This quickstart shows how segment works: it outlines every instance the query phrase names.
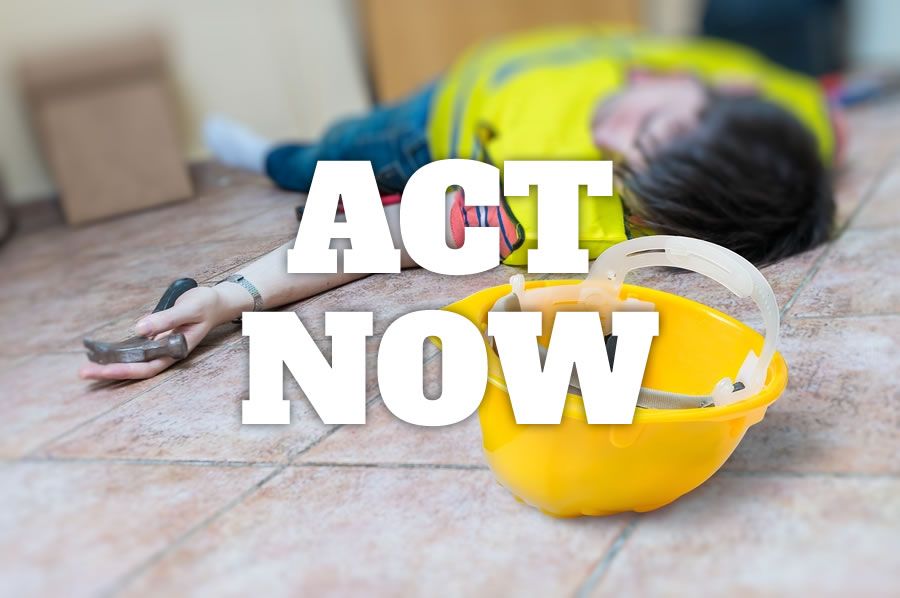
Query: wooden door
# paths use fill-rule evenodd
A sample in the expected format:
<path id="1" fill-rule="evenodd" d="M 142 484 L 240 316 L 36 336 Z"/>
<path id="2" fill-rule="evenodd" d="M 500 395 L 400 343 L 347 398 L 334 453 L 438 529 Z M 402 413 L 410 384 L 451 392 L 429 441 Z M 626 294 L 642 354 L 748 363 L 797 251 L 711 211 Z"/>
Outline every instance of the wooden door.
<path id="1" fill-rule="evenodd" d="M 376 98 L 380 101 L 389 101 L 400 97 L 434 78 L 450 65 L 465 49 L 475 43 L 508 33 L 545 26 L 599 22 L 637 27 L 640 21 L 640 0 L 359 0 L 362 25 L 366 40 L 367 59 Z"/>

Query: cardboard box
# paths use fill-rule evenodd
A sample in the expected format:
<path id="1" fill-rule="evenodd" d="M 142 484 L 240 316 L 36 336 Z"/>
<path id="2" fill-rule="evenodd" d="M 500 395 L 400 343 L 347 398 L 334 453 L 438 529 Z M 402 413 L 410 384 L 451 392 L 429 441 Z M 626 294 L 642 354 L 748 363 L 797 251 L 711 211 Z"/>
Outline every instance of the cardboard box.
<path id="1" fill-rule="evenodd" d="M 11 236 L 13 228 L 13 218 L 11 210 L 7 203 L 4 182 L 1 175 L 0 178 L 0 246 Z"/>
<path id="2" fill-rule="evenodd" d="M 162 43 L 156 36 L 145 35 L 137 38 L 30 58 L 22 64 L 23 82 L 40 144 L 58 188 L 64 213 L 69 224 L 79 224 L 191 197 L 192 189 L 178 137 L 174 107 L 169 91 Z"/>

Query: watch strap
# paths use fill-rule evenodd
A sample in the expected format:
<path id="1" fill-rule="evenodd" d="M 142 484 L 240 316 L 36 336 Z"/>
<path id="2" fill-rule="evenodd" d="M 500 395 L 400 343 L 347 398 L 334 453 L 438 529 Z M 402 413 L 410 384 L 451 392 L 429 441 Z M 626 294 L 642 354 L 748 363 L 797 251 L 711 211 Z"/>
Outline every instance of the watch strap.
<path id="1" fill-rule="evenodd" d="M 259 311 L 263 310 L 263 299 L 257 288 L 245 277 L 241 274 L 235 274 L 229 276 L 220 282 L 231 282 L 242 286 L 253 297 L 253 311 Z"/>

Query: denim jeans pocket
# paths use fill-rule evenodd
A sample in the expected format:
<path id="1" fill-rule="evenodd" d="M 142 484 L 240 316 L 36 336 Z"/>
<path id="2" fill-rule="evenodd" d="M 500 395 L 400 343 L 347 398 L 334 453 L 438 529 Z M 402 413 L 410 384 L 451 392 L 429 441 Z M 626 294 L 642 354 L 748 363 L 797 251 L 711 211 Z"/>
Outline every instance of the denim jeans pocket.
<path id="1" fill-rule="evenodd" d="M 393 158 L 388 164 L 376 169 L 376 180 L 382 192 L 393 193 L 401 192 L 414 172 L 431 160 L 426 137 L 422 132 L 411 130 L 394 130 L 393 135 Z"/>
<path id="2" fill-rule="evenodd" d="M 408 178 L 418 169 L 431 161 L 427 138 L 423 132 L 414 132 L 405 137 L 401 144 L 402 153 L 408 168 Z"/>
<path id="3" fill-rule="evenodd" d="M 395 160 L 380 168 L 375 173 L 375 177 L 379 190 L 383 194 L 388 194 L 401 193 L 410 175 L 406 175 L 399 161 Z"/>

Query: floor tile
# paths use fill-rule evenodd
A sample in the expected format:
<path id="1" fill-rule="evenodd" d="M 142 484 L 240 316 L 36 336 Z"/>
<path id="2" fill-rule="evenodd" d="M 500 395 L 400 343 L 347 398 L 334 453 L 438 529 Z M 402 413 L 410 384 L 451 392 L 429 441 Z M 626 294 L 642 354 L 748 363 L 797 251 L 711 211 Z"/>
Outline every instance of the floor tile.
<path id="1" fill-rule="evenodd" d="M 857 125 L 856 129 L 850 137 L 843 163 L 839 165 L 838 172 L 854 171 L 869 175 L 875 175 L 886 170 L 897 157 L 900 146 L 897 137 L 900 127 L 895 124 L 887 127 L 883 121 L 879 124 L 868 123 L 863 127 Z"/>
<path id="2" fill-rule="evenodd" d="M 8 317 L 0 341 L 0 587 L 14 595 L 97 594 L 265 477 L 271 463 L 293 463 L 280 475 L 152 565 L 125 588 L 133 594 L 356 594 L 573 594 L 585 581 L 601 594 L 714 592 L 749 593 L 882 593 L 898 568 L 896 534 L 900 517 L 896 449 L 900 442 L 900 395 L 891 376 L 899 367 L 900 312 L 896 306 L 900 237 L 898 223 L 900 108 L 881 103 L 852 112 L 847 163 L 837 182 L 838 223 L 851 226 L 825 254 L 821 248 L 764 269 L 782 308 L 795 296 L 784 325 L 781 347 L 790 367 L 790 383 L 784 395 L 749 432 L 723 470 L 706 485 L 667 508 L 650 515 L 559 521 L 517 503 L 486 471 L 477 416 L 450 427 L 431 429 L 408 425 L 392 415 L 378 398 L 375 357 L 380 335 L 395 318 L 414 310 L 435 309 L 526 271 L 503 266 L 471 277 L 444 277 L 421 270 L 374 276 L 291 305 L 317 339 L 324 339 L 324 311 L 373 310 L 376 336 L 367 344 L 367 426 L 323 426 L 287 372 L 286 395 L 293 398 L 291 426 L 240 426 L 240 401 L 247 395 L 247 342 L 236 325 L 221 326 L 190 358 L 149 382 L 92 385 L 77 379 L 82 335 L 123 339 L 173 278 L 187 275 L 206 281 L 219 279 L 296 236 L 294 209 L 303 195 L 276 190 L 265 178 L 212 164 L 193 169 L 197 198 L 78 228 L 59 226 L 20 236 L 0 249 L 0 311 Z M 706 279 L 659 269 L 636 272 L 631 281 L 693 298 L 755 325 L 757 309 Z M 437 349 L 427 344 L 426 389 L 434 397 L 440 379 Z"/>
<path id="3" fill-rule="evenodd" d="M 458 424 L 436 428 L 411 425 L 394 416 L 380 400 L 369 408 L 366 426 L 345 426 L 301 456 L 300 462 L 358 464 L 413 464 L 458 465 L 474 467 L 486 467 L 477 413 Z"/>
<path id="4" fill-rule="evenodd" d="M 70 256 L 76 253 L 71 240 L 75 234 L 74 229 L 59 225 L 38 231 L 14 236 L 0 248 L 0 273 L 5 276 L 31 274 L 67 255 Z"/>
<path id="5" fill-rule="evenodd" d="M 236 239 L 226 239 L 170 245 L 164 248 L 154 249 L 152 253 L 143 255 L 134 262 L 135 274 L 128 272 L 117 273 L 114 282 L 110 280 L 110 287 L 113 288 L 116 281 L 119 285 L 136 286 L 155 296 L 160 295 L 172 280 L 187 276 L 202 282 L 210 279 L 223 272 L 250 262 L 282 245 L 284 241 L 283 237 L 273 236 L 255 236 Z"/>
<path id="6" fill-rule="evenodd" d="M 883 102 L 849 110 L 846 114 L 850 130 L 847 142 L 847 156 L 851 158 L 868 158 L 870 162 L 877 163 L 891 147 L 895 148 L 900 147 L 896 136 L 891 134 L 900 131 L 900 121 L 897 109 L 893 102 Z M 870 146 L 875 146 L 875 151 L 869 150 Z"/>
<path id="7" fill-rule="evenodd" d="M 839 168 L 835 186 L 835 196 L 837 207 L 837 223 L 842 226 L 856 210 L 869 192 L 879 188 L 885 175 L 889 174 L 900 153 L 900 142 L 898 138 L 900 127 L 894 123 L 896 116 L 885 118 L 884 111 L 872 110 L 851 120 L 847 146 L 843 163 Z"/>
<path id="8" fill-rule="evenodd" d="M 8 370 L 13 367 L 19 366 L 24 362 L 29 359 L 33 357 L 32 355 L 24 355 L 19 357 L 11 356 L 0 356 L 0 374 Z"/>
<path id="9" fill-rule="evenodd" d="M 113 250 L 90 255 L 70 254 L 61 250 L 57 254 L 40 257 L 32 254 L 22 262 L 18 260 L 4 260 L 0 266 L 0 273 L 5 279 L 5 283 L 0 290 L 0 301 L 19 300 L 27 300 L 35 303 L 50 300 L 60 296 L 70 296 L 89 291 L 92 283 L 107 279 L 116 273 L 127 272 L 134 259 L 134 251 L 119 251 Z"/>
<path id="10" fill-rule="evenodd" d="M 752 323 L 760 320 L 759 310 L 751 299 L 740 299 L 717 282 L 699 274 L 668 268 L 647 268 L 635 271 L 626 279 L 628 283 L 661 290 L 689 298 L 714 308 L 740 320 Z M 761 271 L 772 287 L 779 307 L 784 307 L 799 287 L 810 269 L 821 255 L 824 248 L 820 247 L 769 266 L 763 267 Z"/>
<path id="11" fill-rule="evenodd" d="M 220 231 L 238 223 L 246 221 L 285 205 L 286 199 L 267 186 L 259 188 L 241 188 L 221 191 L 208 196 L 123 216 L 113 219 L 79 227 L 58 227 L 17 237 L 0 250 L 0 272 L 9 273 L 38 272 L 40 267 L 52 264 L 67 264 L 73 261 L 92 261 L 99 257 L 121 254 L 145 254 L 149 251 L 189 243 L 202 243 L 218 237 Z M 253 228 L 246 228 L 246 233 L 253 234 Z"/>
<path id="12" fill-rule="evenodd" d="M 262 254 L 295 236 L 296 224 L 290 201 L 269 186 L 253 188 L 223 190 L 220 197 L 213 195 L 78 228 L 57 228 L 16 238 L 0 251 L 0 272 L 9 282 L 0 291 L 0 299 L 67 291 L 71 294 L 130 278 L 147 285 L 145 278 L 157 272 L 166 280 L 180 273 L 203 276 L 204 268 L 228 269 L 229 258 L 236 266 Z M 260 227 L 259 216 L 271 218 L 272 213 L 281 214 L 284 225 L 279 229 L 272 225 Z"/>
<path id="13" fill-rule="evenodd" d="M 134 335 L 134 326 L 140 318 L 150 313 L 154 309 L 158 298 L 154 298 L 153 300 L 145 303 L 140 307 L 128 311 L 98 327 L 70 339 L 62 345 L 65 350 L 81 350 L 83 337 L 113 341 L 123 340 Z M 232 322 L 228 322 L 213 329 L 199 344 L 204 345 L 221 345 L 236 341 L 241 337 L 241 324 Z"/>
<path id="14" fill-rule="evenodd" d="M 835 212 L 835 223 L 838 228 L 842 227 L 847 223 L 870 193 L 877 188 L 882 175 L 881 171 L 873 172 L 856 168 L 848 168 L 837 176 L 834 184 Z"/>
<path id="15" fill-rule="evenodd" d="M 900 226 L 900 170 L 896 169 L 887 174 L 865 206 L 852 223 L 852 228 L 873 228 L 896 227 Z"/>
<path id="16" fill-rule="evenodd" d="M 638 523 L 592 594 L 598 596 L 680 596 L 685 595 L 794 596 L 888 596 L 896 593 L 900 554 L 896 530 L 900 527 L 900 482 L 896 479 L 809 477 L 742 477 L 719 475 L 696 491 L 664 509 L 640 517 Z"/>
<path id="17" fill-rule="evenodd" d="M 345 426 L 302 455 L 301 462 L 388 464 L 416 464 L 461 465 L 475 467 L 486 467 L 483 451 L 483 445 L 477 413 L 454 425 L 439 427 L 427 427 L 412 425 L 398 418 L 379 400 L 372 404 L 367 413 L 367 424 L 362 426 Z M 434 398 L 440 396 L 441 376 L 441 361 L 437 356 L 424 364 L 424 392 L 427 397 Z"/>
<path id="18" fill-rule="evenodd" d="M 731 470 L 900 474 L 897 448 L 900 444 L 900 391 L 894 375 L 900 371 L 900 317 L 873 317 L 868 318 L 812 319 L 790 319 L 784 327 L 780 347 L 789 367 L 788 387 L 780 399 L 769 409 L 765 419 L 751 428 L 725 467 Z"/>
<path id="19" fill-rule="evenodd" d="M 272 186 L 267 177 L 242 169 L 231 167 L 211 160 L 192 164 L 190 173 L 196 193 L 206 193 L 217 188 L 228 189 L 248 185 L 259 185 Z"/>
<path id="20" fill-rule="evenodd" d="M 410 312 L 429 309 L 439 309 L 486 288 L 509 283 L 510 276 L 523 273 L 528 279 L 537 278 L 537 275 L 530 275 L 523 269 L 501 265 L 489 271 L 474 275 L 449 277 L 420 269 L 405 270 L 398 274 L 374 275 L 338 288 L 299 304 L 295 310 L 307 326 L 314 338 L 322 338 L 324 334 L 324 311 L 372 311 L 375 319 L 375 335 L 381 334 L 395 319 Z"/>
<path id="21" fill-rule="evenodd" d="M 127 259 L 121 259 L 113 265 L 113 270 L 103 272 L 90 278 L 90 286 L 83 289 L 106 291 L 112 293 L 127 291 L 141 291 L 149 299 L 158 299 L 168 285 L 177 278 L 190 277 L 202 282 L 210 279 L 223 272 L 248 263 L 285 243 L 283 237 L 271 236 L 247 236 L 242 238 L 180 243 L 145 249 L 129 251 Z M 80 277 L 80 268 L 75 268 L 74 276 Z"/>
<path id="22" fill-rule="evenodd" d="M 241 401 L 248 396 L 248 341 L 243 339 L 232 345 L 217 349 L 209 358 L 195 364 L 188 361 L 182 375 L 154 388 L 137 399 L 102 417 L 46 449 L 47 454 L 58 457 L 234 461 L 268 462 L 285 460 L 292 454 L 309 446 L 329 432 L 331 427 L 323 425 L 285 367 L 285 396 L 297 399 L 292 401 L 292 423 L 288 425 L 241 425 Z M 368 342 L 368 395 L 371 399 L 377 391 L 374 356 L 379 338 Z"/>
<path id="23" fill-rule="evenodd" d="M 248 237 L 259 237 L 276 236 L 292 243 L 296 239 L 299 223 L 296 218 L 296 206 L 301 203 L 302 195 L 297 194 L 293 196 L 284 196 L 278 195 L 254 216 L 234 223 L 217 231 L 212 237 L 213 240 L 220 239 L 233 240 Z M 255 197 L 247 200 L 254 201 Z"/>
<path id="24" fill-rule="evenodd" d="M 897 298 L 900 294 L 900 228 L 885 229 L 847 230 L 830 248 L 814 277 L 802 290 L 790 311 L 794 316 L 844 316 L 900 313 Z"/>
<path id="25" fill-rule="evenodd" d="M 341 596 L 458 595 L 570 595 L 603 555 L 627 521 L 627 517 L 555 520 L 519 503 L 494 482 L 489 472 L 429 469 L 297 467 L 284 472 L 250 498 L 164 558 L 126 590 L 123 595 L 172 594 L 240 594 Z"/>
<path id="26" fill-rule="evenodd" d="M 151 311 L 169 284 L 177 278 L 188 277 L 203 281 L 224 276 L 224 272 L 252 261 L 283 243 L 281 238 L 267 237 L 165 247 L 149 254 L 137 252 L 130 258 L 119 257 L 112 261 L 98 260 L 95 264 L 86 259 L 83 267 L 73 264 L 68 272 L 53 276 L 43 273 L 36 284 L 40 286 L 18 294 L 15 299 L 0 301 L 3 311 L 17 314 L 20 326 L 2 331 L 0 338 L 31 351 L 80 350 L 82 337 L 90 335 L 95 338 L 110 339 L 130 333 L 129 329 L 139 316 Z M 120 320 L 127 315 L 127 323 Z M 7 349 L 0 345 L 0 353 Z M 110 327 L 116 330 L 103 330 Z"/>
<path id="27" fill-rule="evenodd" d="M 277 209 L 289 202 L 286 195 L 267 184 L 255 184 L 216 189 L 189 201 L 127 216 L 81 229 L 75 229 L 66 242 L 83 251 L 96 251 L 108 246 L 135 247 L 163 247 L 169 245 L 212 240 L 219 231 L 240 222 L 246 221 L 270 210 Z M 292 216 L 292 211 L 285 211 L 288 218 Z"/>
<path id="28" fill-rule="evenodd" d="M 147 302 L 145 290 L 124 287 L 117 292 L 93 291 L 71 295 L 63 292 L 45 299 L 24 298 L 13 301 L 0 301 L 0 311 L 14 319 L 15 325 L 6 326 L 0 334 L 0 356 L 13 356 L 23 352 L 34 353 L 81 350 L 81 338 L 103 323 L 108 322 Z"/>
<path id="29" fill-rule="evenodd" d="M 0 372 L 0 411 L 4 415 L 0 420 L 0 457 L 11 458 L 24 455 L 82 423 L 136 397 L 171 378 L 180 374 L 186 363 L 176 365 L 153 379 L 143 381 L 110 383 L 92 383 L 78 379 L 77 370 L 87 360 L 82 353 L 40 355 L 16 364 Z M 206 350 L 201 348 L 193 358 L 196 363 L 206 357 Z"/>
<path id="30" fill-rule="evenodd" d="M 5 596 L 92 596 L 108 589 L 112 582 L 162 549 L 179 536 L 264 478 L 271 470 L 257 467 L 232 468 L 81 463 L 51 463 L 30 462 L 0 465 L 0 585 Z"/>

